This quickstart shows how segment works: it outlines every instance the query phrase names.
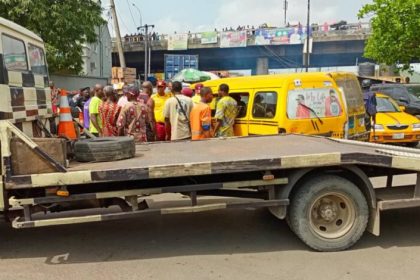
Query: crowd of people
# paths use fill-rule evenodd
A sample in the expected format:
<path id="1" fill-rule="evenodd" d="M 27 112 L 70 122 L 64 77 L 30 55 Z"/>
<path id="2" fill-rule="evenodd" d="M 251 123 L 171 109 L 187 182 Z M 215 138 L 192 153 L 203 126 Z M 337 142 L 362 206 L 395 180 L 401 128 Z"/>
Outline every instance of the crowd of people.
<path id="1" fill-rule="evenodd" d="M 121 92 L 116 91 L 112 86 L 106 86 L 96 85 L 93 89 L 87 88 L 81 89 L 73 105 L 79 108 L 83 113 L 83 128 L 98 137 L 132 136 L 139 143 L 159 141 L 194 140 L 198 140 L 215 137 L 230 137 L 234 135 L 233 125 L 239 112 L 238 102 L 229 95 L 229 87 L 225 83 L 219 86 L 214 121 L 212 121 L 212 111 L 210 105 L 213 100 L 213 90 L 198 83 L 193 89 L 183 88 L 181 82 L 172 82 L 158 81 L 155 88 L 151 82 L 147 81 L 141 85 L 141 89 L 134 85 L 124 86 Z"/>

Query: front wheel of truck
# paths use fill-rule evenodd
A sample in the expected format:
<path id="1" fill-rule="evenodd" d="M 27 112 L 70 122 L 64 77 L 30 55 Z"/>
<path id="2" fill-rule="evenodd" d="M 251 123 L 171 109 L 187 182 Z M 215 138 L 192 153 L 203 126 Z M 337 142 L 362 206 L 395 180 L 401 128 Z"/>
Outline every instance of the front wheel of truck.
<path id="1" fill-rule="evenodd" d="M 325 175 L 306 181 L 294 194 L 290 206 L 288 216 L 289 214 L 290 227 L 303 242 L 313 249 L 319 251 L 338 251 L 347 249 L 354 245 L 362 236 L 366 229 L 369 215 L 369 208 L 365 197 L 360 189 L 351 182 L 341 177 L 335 176 Z"/>

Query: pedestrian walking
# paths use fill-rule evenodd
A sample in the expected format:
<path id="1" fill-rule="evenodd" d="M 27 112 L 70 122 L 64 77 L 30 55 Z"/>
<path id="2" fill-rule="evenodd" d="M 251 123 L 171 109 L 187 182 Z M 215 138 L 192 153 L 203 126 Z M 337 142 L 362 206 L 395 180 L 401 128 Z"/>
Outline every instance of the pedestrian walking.
<path id="1" fill-rule="evenodd" d="M 166 86 L 167 88 L 166 82 L 162 80 L 157 82 L 157 93 L 151 96 L 154 102 L 154 115 L 156 123 L 156 137 L 157 141 L 165 141 L 166 139 L 165 118 L 163 113 L 165 105 L 167 101 L 171 96 L 171 94 L 166 92 Z"/>
<path id="2" fill-rule="evenodd" d="M 103 89 L 102 85 L 98 84 L 95 87 L 95 96 L 91 98 L 89 105 L 89 112 L 90 122 L 89 129 L 92 134 L 98 137 L 102 135 L 102 124 L 101 119 L 99 115 L 99 108 L 101 104 L 103 101 L 102 100 L 104 95 L 103 93 Z"/>
<path id="3" fill-rule="evenodd" d="M 233 130 L 234 125 L 238 112 L 237 102 L 233 98 L 229 96 L 229 86 L 226 84 L 220 84 L 218 92 L 220 99 L 217 104 L 215 117 L 216 121 L 215 130 L 215 137 L 234 137 L 234 128 Z"/>
<path id="4" fill-rule="evenodd" d="M 188 97 L 181 94 L 182 88 L 182 83 L 175 81 L 172 85 L 172 89 L 173 97 L 167 100 L 164 108 L 164 112 L 166 133 L 167 140 L 182 140 L 191 139 L 191 131 L 189 118 L 193 105 L 192 99 Z"/>
<path id="5" fill-rule="evenodd" d="M 135 86 L 131 86 L 128 90 L 128 103 L 122 108 L 117 121 L 118 136 L 132 136 L 136 142 L 147 142 L 147 126 L 150 125 L 149 113 L 149 109 L 145 103 L 138 101 L 139 93 L 140 95 L 139 89 Z"/>
<path id="6" fill-rule="evenodd" d="M 190 114 L 190 119 L 192 136 L 192 140 L 200 140 L 210 138 L 213 136 L 211 124 L 212 117 L 211 116 L 211 109 L 209 105 L 213 99 L 213 93 L 210 87 L 203 87 L 200 91 L 201 101 L 197 104 L 195 104 Z"/>
<path id="7" fill-rule="evenodd" d="M 119 109 L 117 102 L 117 95 L 112 86 L 106 86 L 104 89 L 105 101 L 100 105 L 99 110 L 100 115 L 103 127 L 103 137 L 109 137 L 118 136 L 118 132 L 116 126 L 116 121 L 118 117 Z"/>

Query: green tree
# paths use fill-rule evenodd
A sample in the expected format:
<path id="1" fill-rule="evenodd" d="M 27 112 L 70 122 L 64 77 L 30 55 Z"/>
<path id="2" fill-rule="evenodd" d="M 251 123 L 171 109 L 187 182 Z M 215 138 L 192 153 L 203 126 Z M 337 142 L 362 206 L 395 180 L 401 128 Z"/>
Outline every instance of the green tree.
<path id="1" fill-rule="evenodd" d="M 82 64 L 83 44 L 97 42 L 97 36 L 94 28 L 106 23 L 101 15 L 102 11 L 100 4 L 92 0 L 0 0 L 0 16 L 6 18 L 19 24 L 38 34 L 45 42 L 48 62 L 50 72 L 57 73 L 64 73 L 79 74 L 82 69 Z"/>
<path id="2" fill-rule="evenodd" d="M 365 5 L 359 12 L 358 18 L 368 17 L 372 17 L 371 21 L 373 32 L 368 41 L 365 50 L 365 56 L 374 60 L 379 63 L 383 63 L 389 65 L 402 64 L 404 69 L 409 69 L 411 62 L 419 60 L 420 56 L 420 0 L 373 0 L 373 3 Z"/>

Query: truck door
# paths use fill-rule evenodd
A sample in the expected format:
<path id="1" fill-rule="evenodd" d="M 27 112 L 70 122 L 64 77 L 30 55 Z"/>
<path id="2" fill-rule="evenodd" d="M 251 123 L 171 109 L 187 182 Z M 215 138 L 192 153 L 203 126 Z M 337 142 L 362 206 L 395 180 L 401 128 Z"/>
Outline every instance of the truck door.
<path id="1" fill-rule="evenodd" d="M 279 95 L 278 90 L 274 89 L 266 89 L 262 90 L 256 90 L 251 101 L 253 106 L 249 106 L 251 109 L 249 113 L 249 135 L 269 135 L 278 134 L 278 114 L 279 116 L 278 103 Z"/>

